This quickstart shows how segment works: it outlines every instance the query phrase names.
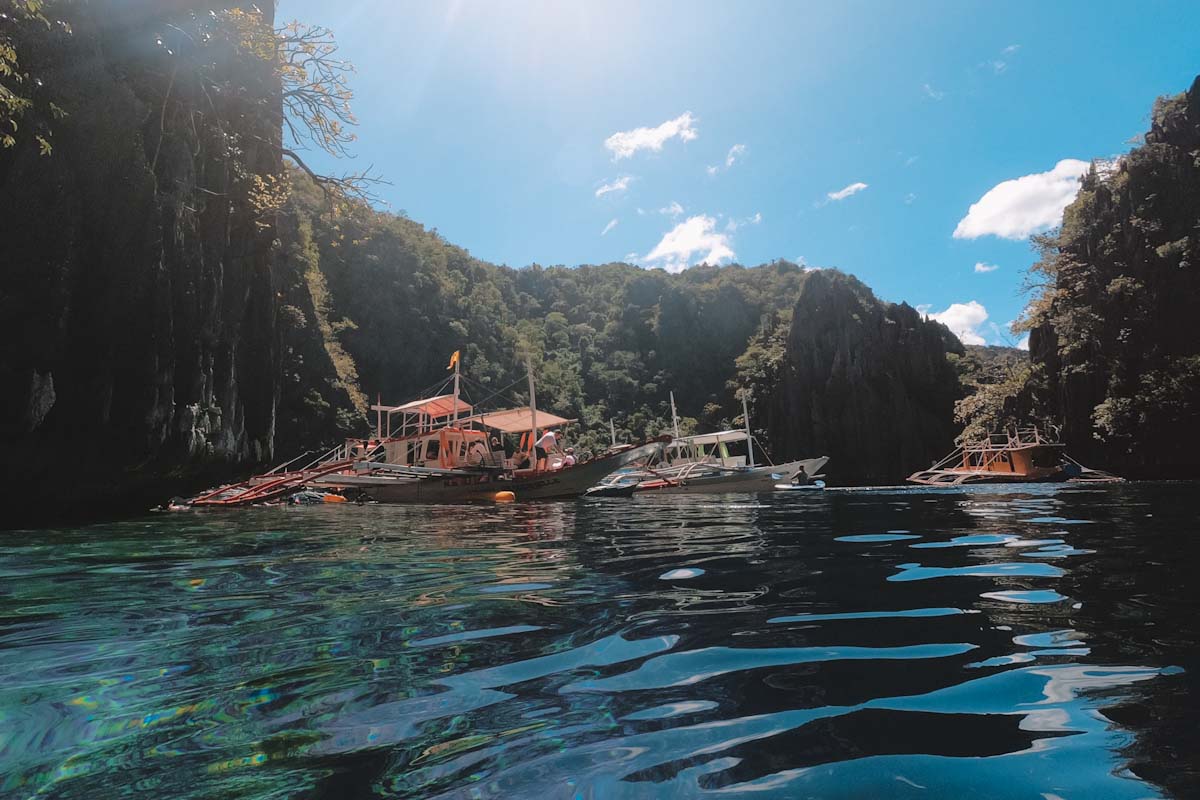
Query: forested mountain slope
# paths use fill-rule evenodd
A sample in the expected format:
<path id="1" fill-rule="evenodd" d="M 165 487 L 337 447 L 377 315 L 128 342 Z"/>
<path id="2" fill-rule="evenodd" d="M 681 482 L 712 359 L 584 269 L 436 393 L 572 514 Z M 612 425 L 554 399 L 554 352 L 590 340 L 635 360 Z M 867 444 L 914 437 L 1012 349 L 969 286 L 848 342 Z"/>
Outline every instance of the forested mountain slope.
<path id="1" fill-rule="evenodd" d="M 832 270 L 808 271 L 784 260 L 756 267 L 699 265 L 675 275 L 627 264 L 511 268 L 482 261 L 417 222 L 350 198 L 284 161 L 282 71 L 270 13 L 243 2 L 129 3 L 55 3 L 71 30 L 38 24 L 3 28 L 38 87 L 20 121 L 24 133 L 0 144 L 0 442 L 6 450 L 0 479 L 22 485 L 31 504 L 52 499 L 59 505 L 159 500 L 195 481 L 226 477 L 368 430 L 369 401 L 401 402 L 445 377 L 448 355 L 459 349 L 474 401 L 498 393 L 524 400 L 526 355 L 538 378 L 539 406 L 579 421 L 568 438 L 588 449 L 607 444 L 609 418 L 626 441 L 669 429 L 669 393 L 674 391 L 685 432 L 741 425 L 740 389 L 749 390 L 753 421 L 776 459 L 825 453 L 837 483 L 895 482 L 945 452 L 960 431 L 953 414 L 975 430 L 1030 417 L 1063 424 L 1070 448 L 1086 462 L 1148 474 L 1195 470 L 1200 388 L 1200 338 L 1194 330 L 1200 214 L 1200 89 L 1158 102 L 1147 141 L 1114 166 L 1092 172 L 1035 270 L 1047 285 L 1028 311 L 1033 356 L 968 349 L 908 306 L 880 302 L 860 281 Z"/>
<path id="2" fill-rule="evenodd" d="M 735 376 L 735 360 L 761 325 L 795 300 L 807 275 L 799 266 L 783 261 L 754 268 L 698 266 L 676 275 L 626 264 L 513 269 L 484 262 L 409 219 L 351 202 L 332 215 L 319 192 L 300 175 L 293 175 L 295 189 L 289 210 L 310 224 L 319 253 L 320 270 L 328 284 L 330 317 L 347 354 L 353 359 L 363 392 L 398 403 L 445 376 L 448 354 L 461 349 L 465 374 L 491 391 L 512 387 L 506 394 L 525 398 L 525 354 L 528 350 L 538 379 L 538 405 L 585 423 L 571 434 L 593 446 L 607 441 L 607 420 L 614 417 L 622 438 L 657 434 L 669 426 L 669 392 L 674 391 L 684 428 L 728 424 L 741 409 L 728 385 Z"/>

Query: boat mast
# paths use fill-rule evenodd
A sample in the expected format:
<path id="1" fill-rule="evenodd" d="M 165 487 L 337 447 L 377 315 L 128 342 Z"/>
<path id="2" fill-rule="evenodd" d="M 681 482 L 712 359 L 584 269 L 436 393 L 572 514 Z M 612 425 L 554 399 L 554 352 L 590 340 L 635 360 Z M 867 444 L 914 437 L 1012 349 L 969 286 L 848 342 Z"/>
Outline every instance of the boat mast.
<path id="1" fill-rule="evenodd" d="M 537 439 L 536 400 L 535 385 L 530 355 L 526 352 L 526 360 L 529 396 L 529 404 L 531 416 L 531 439 L 529 445 L 531 453 Z"/>
<path id="2" fill-rule="evenodd" d="M 674 438 L 679 440 L 680 436 L 674 398 L 673 389 L 670 393 L 670 399 L 672 419 Z"/>
<path id="3" fill-rule="evenodd" d="M 453 425 L 457 426 L 459 415 L 460 374 L 460 365 L 458 355 L 458 351 L 456 351 L 454 361 L 453 414 Z"/>
<path id="4" fill-rule="evenodd" d="M 748 465 L 753 468 L 755 465 L 753 450 L 753 442 L 748 411 L 747 397 L 750 391 L 746 390 L 742 390 L 742 396 L 743 412 L 745 427 L 745 431 L 747 436 L 748 458 Z"/>

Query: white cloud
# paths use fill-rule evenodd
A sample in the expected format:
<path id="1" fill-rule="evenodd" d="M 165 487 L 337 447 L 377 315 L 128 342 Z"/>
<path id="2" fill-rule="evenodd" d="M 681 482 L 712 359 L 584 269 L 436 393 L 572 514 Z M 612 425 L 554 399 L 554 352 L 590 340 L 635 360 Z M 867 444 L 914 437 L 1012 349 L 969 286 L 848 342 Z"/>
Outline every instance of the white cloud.
<path id="1" fill-rule="evenodd" d="M 989 63 L 994 73 L 998 75 L 1006 71 L 1009 63 L 1002 58 L 992 59 Z M 1006 47 L 1001 51 L 1001 56 L 1009 57 L 1015 54 L 1022 47 L 1018 44 L 1014 44 Z"/>
<path id="2" fill-rule="evenodd" d="M 715 176 L 721 171 L 730 169 L 747 151 L 746 145 L 742 144 L 734 144 L 730 149 L 727 154 L 724 161 L 724 166 L 718 165 L 710 165 L 706 166 L 705 171 L 710 177 Z"/>
<path id="3" fill-rule="evenodd" d="M 906 167 L 911 166 L 919 160 L 919 155 L 911 155 L 906 158 L 904 165 Z"/>
<path id="4" fill-rule="evenodd" d="M 973 239 L 988 235 L 1017 240 L 1027 238 L 1033 234 L 1047 230 L 1061 223 L 1063 211 L 1073 200 L 1078 190 L 1081 176 L 1089 169 L 1089 162 L 1074 159 L 1063 159 L 1050 171 L 1027 175 L 998 184 L 984 194 L 980 200 L 970 206 L 967 214 L 958 224 L 953 234 L 954 238 Z"/>
<path id="5" fill-rule="evenodd" d="M 868 184 L 861 182 L 855 182 L 838 191 L 827 193 L 829 200 L 839 201 L 851 196 L 868 188 Z"/>
<path id="6" fill-rule="evenodd" d="M 917 198 L 917 194 L 909 192 L 905 197 L 903 202 L 907 205 L 911 205 Z"/>
<path id="7" fill-rule="evenodd" d="M 622 176 L 612 181 L 601 185 L 595 192 L 595 196 L 598 198 L 611 193 L 622 193 L 627 190 L 630 184 L 635 179 L 631 176 Z"/>
<path id="8" fill-rule="evenodd" d="M 666 206 L 658 210 L 660 214 L 676 217 L 684 213 L 684 208 L 678 202 L 673 200 Z"/>
<path id="9" fill-rule="evenodd" d="M 937 90 L 928 83 L 924 83 L 922 87 L 924 94 L 931 99 L 938 101 L 942 100 L 946 95 L 945 91 Z"/>
<path id="10" fill-rule="evenodd" d="M 966 303 L 953 303 L 945 311 L 927 314 L 929 318 L 945 324 L 964 344 L 975 345 L 983 345 L 987 342 L 977 329 L 988 319 L 988 313 L 985 307 L 977 301 L 972 300 Z M 918 311 L 929 308 L 929 306 L 918 306 Z"/>
<path id="11" fill-rule="evenodd" d="M 616 218 L 614 218 L 605 226 L 600 235 L 605 236 L 619 224 L 619 220 Z"/>
<path id="12" fill-rule="evenodd" d="M 1018 349 L 1026 351 L 1030 350 L 1029 341 L 1029 335 L 1027 334 L 1016 345 Z"/>
<path id="13" fill-rule="evenodd" d="M 974 266 L 974 271 L 977 273 L 989 273 L 999 269 L 998 265 L 983 263 L 985 262 L 977 262 Z"/>
<path id="14" fill-rule="evenodd" d="M 739 228 L 748 225 L 757 225 L 761 223 L 762 219 L 761 212 L 757 212 L 752 216 L 740 220 L 730 217 L 726 224 L 725 229 L 730 232 L 734 232 Z"/>
<path id="15" fill-rule="evenodd" d="M 689 111 L 676 118 L 667 121 L 653 128 L 645 127 L 614 133 L 605 140 L 604 146 L 613 153 L 613 161 L 631 157 L 640 150 L 661 151 L 668 140 L 676 137 L 683 141 L 690 141 L 697 138 L 698 134 L 694 126 L 696 121 Z"/>
<path id="16" fill-rule="evenodd" d="M 680 223 L 664 235 L 659 243 L 642 260 L 647 266 L 660 267 L 672 273 L 682 272 L 694 261 L 716 264 L 736 258 L 731 246 L 731 240 L 728 235 L 715 231 L 716 219 L 706 215 L 695 215 Z"/>
<path id="17" fill-rule="evenodd" d="M 735 144 L 730 149 L 725 160 L 725 165 L 726 169 L 732 167 L 734 163 L 744 155 L 746 151 L 746 146 L 743 144 Z"/>

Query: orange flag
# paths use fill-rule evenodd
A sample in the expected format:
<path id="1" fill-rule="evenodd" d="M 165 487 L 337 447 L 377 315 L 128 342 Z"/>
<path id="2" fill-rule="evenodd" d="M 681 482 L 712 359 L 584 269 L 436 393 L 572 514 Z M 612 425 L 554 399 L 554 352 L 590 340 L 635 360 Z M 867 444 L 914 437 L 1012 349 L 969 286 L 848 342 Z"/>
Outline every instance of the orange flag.
<path id="1" fill-rule="evenodd" d="M 453 369 L 459 361 L 460 351 L 457 350 L 452 354 L 447 370 Z"/>

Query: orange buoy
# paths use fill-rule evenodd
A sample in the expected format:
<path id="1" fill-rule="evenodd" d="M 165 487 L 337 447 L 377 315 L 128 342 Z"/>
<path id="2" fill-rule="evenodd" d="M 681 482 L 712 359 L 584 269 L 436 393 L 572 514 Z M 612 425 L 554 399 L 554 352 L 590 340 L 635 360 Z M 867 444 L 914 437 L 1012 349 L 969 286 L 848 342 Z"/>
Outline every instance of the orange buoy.
<path id="1" fill-rule="evenodd" d="M 511 491 L 498 491 L 493 496 L 493 500 L 498 503 L 507 503 L 515 501 L 516 497 L 515 493 Z"/>
<path id="2" fill-rule="evenodd" d="M 343 496 L 334 494 L 325 494 L 323 498 L 323 502 L 328 503 L 342 503 L 347 502 L 347 498 Z"/>

